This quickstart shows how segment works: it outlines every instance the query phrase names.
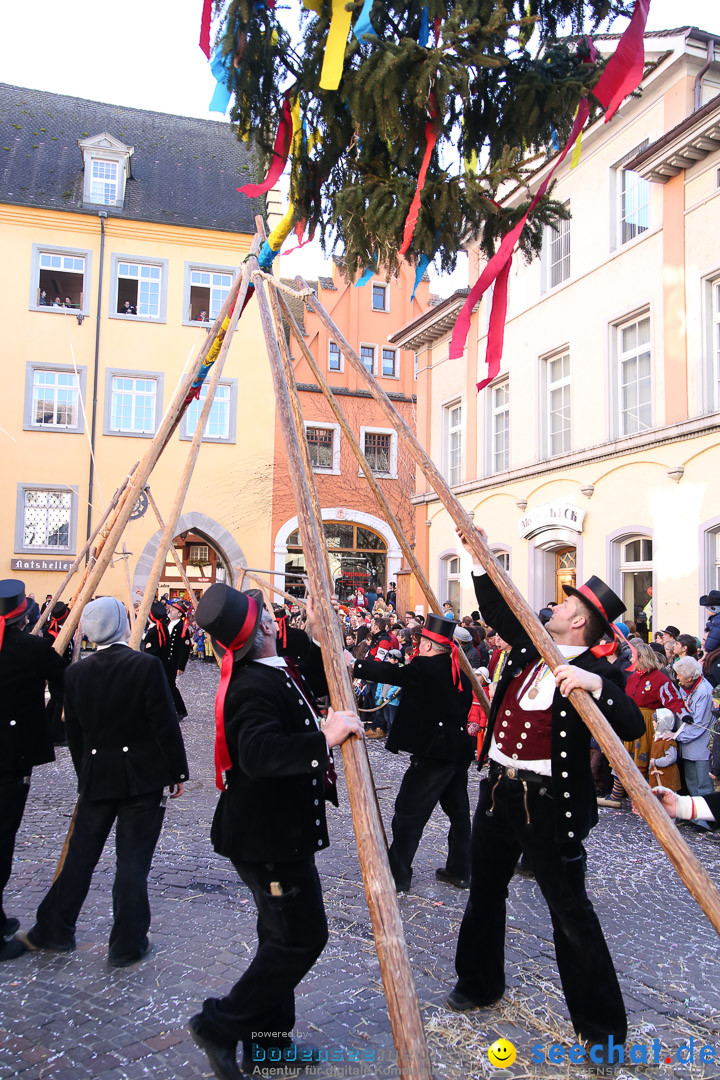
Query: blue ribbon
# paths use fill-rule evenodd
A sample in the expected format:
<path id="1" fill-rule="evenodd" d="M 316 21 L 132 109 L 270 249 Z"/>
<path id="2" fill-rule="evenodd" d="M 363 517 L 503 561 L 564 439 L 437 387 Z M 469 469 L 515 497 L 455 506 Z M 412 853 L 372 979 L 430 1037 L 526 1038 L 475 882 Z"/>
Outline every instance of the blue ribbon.
<path id="1" fill-rule="evenodd" d="M 429 35 L 429 11 L 427 5 L 422 8 L 420 28 L 418 38 L 418 44 L 423 48 L 427 46 Z"/>
<path id="2" fill-rule="evenodd" d="M 428 266 L 429 266 L 432 260 L 432 256 L 422 253 L 418 259 L 416 266 L 416 272 L 413 291 L 411 297 L 411 301 L 414 299 L 416 291 Z"/>
<path id="3" fill-rule="evenodd" d="M 272 249 L 267 239 L 263 244 L 258 257 L 258 263 L 261 270 L 266 271 L 271 270 L 274 259 L 277 256 L 278 252 Z"/>
<path id="4" fill-rule="evenodd" d="M 370 20 L 370 14 L 373 4 L 373 0 L 365 0 L 359 17 L 353 29 L 354 36 L 360 44 L 366 44 L 368 38 L 379 40 Z"/>
<path id="5" fill-rule="evenodd" d="M 231 98 L 231 92 L 228 87 L 232 68 L 232 57 L 231 53 L 222 54 L 220 45 L 214 53 L 210 66 L 212 73 L 216 80 L 216 86 L 208 110 L 225 114 Z"/>
<path id="6" fill-rule="evenodd" d="M 365 270 L 359 279 L 355 283 L 355 287 L 359 287 L 363 286 L 369 282 L 373 276 L 376 270 L 375 265 L 370 265 Z"/>

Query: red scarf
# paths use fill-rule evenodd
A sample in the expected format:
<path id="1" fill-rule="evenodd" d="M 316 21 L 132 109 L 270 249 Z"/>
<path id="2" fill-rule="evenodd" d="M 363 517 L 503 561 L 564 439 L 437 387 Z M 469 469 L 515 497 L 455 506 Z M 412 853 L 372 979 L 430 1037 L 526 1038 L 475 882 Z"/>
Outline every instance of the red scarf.
<path id="1" fill-rule="evenodd" d="M 167 638 L 164 621 L 161 619 L 154 616 L 150 612 L 149 617 L 150 621 L 157 627 L 159 644 L 161 648 L 165 645 Z"/>
<path id="2" fill-rule="evenodd" d="M 450 651 L 451 653 L 453 683 L 460 693 L 463 689 L 461 677 L 461 671 L 457 644 L 453 640 Z M 439 644 L 448 644 L 448 638 L 423 628 L 422 635 L 423 636 Z"/>
<path id="3" fill-rule="evenodd" d="M 19 616 L 27 610 L 28 602 L 25 597 L 22 602 L 17 608 L 10 611 L 4 615 L 0 615 L 0 651 L 2 648 L 3 643 L 6 621 L 13 619 Z"/>
<path id="4" fill-rule="evenodd" d="M 223 774 L 231 769 L 232 763 L 227 743 L 224 720 L 224 702 L 232 673 L 235 651 L 245 645 L 256 624 L 257 614 L 257 603 L 252 597 L 247 596 L 248 607 L 244 623 L 236 637 L 226 646 L 220 642 L 226 650 L 221 663 L 221 676 L 215 700 L 215 746 L 214 750 L 216 787 L 221 791 L 225 791 L 226 785 Z"/>
<path id="5" fill-rule="evenodd" d="M 287 648 L 287 624 L 288 620 L 287 616 L 283 616 L 276 618 L 278 638 L 283 649 Z"/>

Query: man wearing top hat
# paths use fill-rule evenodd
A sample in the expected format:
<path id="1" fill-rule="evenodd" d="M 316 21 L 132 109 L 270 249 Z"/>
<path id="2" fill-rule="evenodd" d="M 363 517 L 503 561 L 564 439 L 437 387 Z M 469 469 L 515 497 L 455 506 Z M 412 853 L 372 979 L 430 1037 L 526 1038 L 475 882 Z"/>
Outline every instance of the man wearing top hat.
<path id="1" fill-rule="evenodd" d="M 109 940 L 108 962 L 111 967 L 127 967 L 140 961 L 150 950 L 148 931 L 151 920 L 146 882 L 165 814 L 164 788 L 169 788 L 171 799 L 180 796 L 189 773 L 183 741 L 162 665 L 157 658 L 128 648 L 130 629 L 125 606 L 114 597 L 101 597 L 87 604 L 81 616 L 80 631 L 98 646 L 96 652 L 67 669 L 65 681 L 65 713 L 68 744 L 78 779 L 79 799 L 63 867 L 37 910 L 35 925 L 18 939 L 29 950 L 72 951 L 75 947 L 75 927 L 95 869 L 111 830 L 115 824 L 116 873 L 112 891 L 113 922 Z"/>
<path id="2" fill-rule="evenodd" d="M 192 637 L 189 625 L 189 618 L 190 604 L 186 601 L 179 598 L 168 603 L 168 657 L 166 669 L 172 695 L 179 719 L 183 719 L 188 715 L 186 706 L 176 683 L 178 674 L 184 673 L 192 648 Z"/>
<path id="3" fill-rule="evenodd" d="M 210 834 L 215 851 L 231 860 L 238 874 L 253 894 L 258 914 L 258 950 L 244 973 L 224 998 L 208 998 L 189 1024 L 193 1039 L 204 1050 L 216 1076 L 224 1080 L 241 1080 L 236 1054 L 242 1043 L 243 1068 L 250 1072 L 268 1067 L 276 1072 L 307 1067 L 317 1060 L 317 1050 L 293 1043 L 291 1035 L 295 1020 L 294 990 L 321 953 L 329 937 L 320 884 L 313 855 L 329 845 L 324 807 L 326 798 L 336 801 L 331 750 L 352 735 L 363 736 L 363 726 L 355 713 L 330 710 L 324 728 L 320 729 L 312 695 L 326 691 L 319 647 L 310 645 L 302 672 L 289 656 L 278 656 L 276 624 L 257 589 L 241 592 L 219 583 L 210 587 L 198 602 L 196 622 L 211 635 L 216 652 L 223 653 L 220 684 L 216 699 L 215 783 L 221 792 Z M 312 630 L 312 601 L 308 598 L 308 624 Z"/>
<path id="4" fill-rule="evenodd" d="M 595 790 L 590 767 L 590 732 L 567 697 L 574 688 L 588 691 L 621 740 L 637 739 L 644 731 L 643 715 L 624 691 L 624 673 L 606 659 L 613 646 L 601 644 L 603 637 L 615 638 L 611 623 L 626 610 L 621 600 L 600 578 L 592 577 L 579 589 L 565 585 L 566 600 L 555 606 L 545 628 L 567 661 L 551 672 L 494 584 L 480 566 L 473 566 L 473 579 L 480 612 L 512 647 L 494 696 L 478 767 L 489 761 L 488 777 L 482 781 L 473 827 L 470 895 L 459 933 L 456 957 L 457 983 L 447 1003 L 458 1012 L 488 1005 L 502 997 L 505 989 L 504 946 L 507 887 L 521 852 L 529 857 L 552 919 L 557 962 L 568 1011 L 578 1037 L 607 1049 L 610 1042 L 624 1042 L 627 1032 L 626 1013 L 615 970 L 601 928 L 585 889 L 585 851 L 582 842 L 598 819 Z"/>
<path id="5" fill-rule="evenodd" d="M 389 859 L 397 891 L 407 891 L 411 886 L 413 861 L 425 826 L 438 802 L 450 821 L 446 866 L 436 870 L 437 879 L 460 888 L 468 888 L 469 873 L 470 818 L 466 774 L 474 752 L 473 742 L 466 728 L 472 700 L 470 680 L 461 672 L 453 634 L 458 624 L 445 616 L 429 614 L 422 630 L 418 655 L 402 668 L 377 660 L 357 660 L 353 667 L 353 676 L 370 681 L 395 684 L 403 688 L 400 703 L 385 745 L 392 752 L 405 751 L 411 754 L 410 765 L 403 778 L 395 803 Z"/>
<path id="6" fill-rule="evenodd" d="M 54 760 L 53 742 L 45 706 L 45 686 L 49 685 L 52 703 L 62 710 L 63 675 L 66 663 L 52 648 L 52 642 L 45 638 L 24 633 L 27 605 L 23 581 L 12 579 L 0 580 L 0 690 L 2 694 L 0 713 L 0 959 L 9 959 L 23 950 L 13 941 L 5 942 L 4 938 L 17 931 L 18 919 L 7 917 L 2 905 L 4 889 L 10 877 L 16 836 L 20 826 L 29 790 L 32 768 Z"/>

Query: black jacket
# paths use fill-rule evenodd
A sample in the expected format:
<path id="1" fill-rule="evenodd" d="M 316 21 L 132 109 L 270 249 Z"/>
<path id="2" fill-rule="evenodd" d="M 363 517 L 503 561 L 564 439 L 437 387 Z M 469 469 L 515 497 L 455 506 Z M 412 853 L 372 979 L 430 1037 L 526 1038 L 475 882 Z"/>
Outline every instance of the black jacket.
<path id="1" fill-rule="evenodd" d="M 385 748 L 393 752 L 406 751 L 419 756 L 468 764 L 473 759 L 474 743 L 467 731 L 467 719 L 472 701 L 471 684 L 466 675 L 461 673 L 462 691 L 458 691 L 452 680 L 452 661 L 449 653 L 416 657 L 404 667 L 372 660 L 357 660 L 353 669 L 353 676 L 375 682 L 391 683 L 402 687 L 402 694 Z"/>
<path id="2" fill-rule="evenodd" d="M 232 765 L 226 774 L 227 789 L 221 793 L 212 826 L 211 838 L 216 852 L 238 862 L 293 861 L 303 859 L 328 846 L 325 806 L 324 775 L 328 760 L 327 741 L 286 669 L 250 661 L 235 664 L 224 703 L 225 733 Z M 311 645 L 305 670 L 315 693 L 326 692 L 319 647 Z"/>
<path id="3" fill-rule="evenodd" d="M 62 708 L 63 679 L 66 663 L 52 648 L 52 643 L 45 638 L 20 631 L 16 626 L 6 626 L 0 657 L 0 772 L 29 772 L 33 766 L 53 761 L 55 757 L 49 719 L 45 709 L 45 683 L 50 687 L 52 704 Z"/>
<path id="4" fill-rule="evenodd" d="M 87 800 L 126 798 L 160 789 L 188 779 L 188 768 L 182 736 L 162 663 L 158 658 L 137 652 L 124 645 L 116 644 L 100 650 L 70 667 L 66 673 L 65 696 L 65 714 L 67 741 L 78 777 L 78 789 Z"/>
<path id="5" fill-rule="evenodd" d="M 192 649 L 192 639 L 189 626 L 183 618 L 175 621 L 172 626 L 168 625 L 169 652 L 168 669 L 173 678 L 178 671 L 184 672 Z"/>
<path id="6" fill-rule="evenodd" d="M 559 843 L 583 840 L 598 820 L 596 793 L 590 767 L 590 732 L 571 703 L 556 690 L 552 701 L 551 751 L 551 790 L 554 801 L 556 839 Z M 473 577 L 479 609 L 484 618 L 512 647 L 506 662 L 493 699 L 484 742 L 478 763 L 478 769 L 484 764 L 490 748 L 494 728 L 507 686 L 516 674 L 539 657 L 538 651 L 487 575 Z M 623 671 L 603 657 L 595 657 L 589 648 L 568 662 L 600 676 L 603 684 L 597 706 L 622 740 L 638 739 L 645 731 L 644 719 L 637 706 L 624 692 L 625 676 Z"/>

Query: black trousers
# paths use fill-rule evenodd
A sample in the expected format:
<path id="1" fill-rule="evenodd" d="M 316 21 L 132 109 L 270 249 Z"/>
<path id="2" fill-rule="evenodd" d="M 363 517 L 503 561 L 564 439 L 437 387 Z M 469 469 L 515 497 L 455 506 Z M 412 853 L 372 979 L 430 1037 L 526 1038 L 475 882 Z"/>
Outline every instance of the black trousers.
<path id="1" fill-rule="evenodd" d="M 404 776 L 397 796 L 392 824 L 392 841 L 389 851 L 389 860 L 396 886 L 402 890 L 410 887 L 412 876 L 412 863 L 425 826 L 438 802 L 450 821 L 446 870 L 453 876 L 465 879 L 469 877 L 470 817 L 467 783 L 468 766 L 449 761 L 441 761 L 412 755 L 409 767 Z"/>
<path id="2" fill-rule="evenodd" d="M 176 684 L 177 670 L 168 674 L 171 693 L 177 714 L 179 719 L 184 719 L 188 714 L 187 709 L 179 689 Z"/>
<path id="3" fill-rule="evenodd" d="M 251 1044 L 281 1047 L 290 1043 L 295 1020 L 295 988 L 317 960 L 327 942 L 328 932 L 320 883 L 313 857 L 296 862 L 258 863 L 235 862 L 235 870 L 252 892 L 256 903 L 258 947 L 255 956 L 239 980 L 224 998 L 209 998 L 204 1003 L 199 1024 L 200 1033 L 214 1042 L 232 1046 L 242 1041 L 246 1056 L 251 1057 Z M 284 1033 L 279 1037 L 268 1033 Z"/>
<path id="4" fill-rule="evenodd" d="M 530 856 L 537 883 L 551 913 L 557 962 L 565 999 L 576 1034 L 592 1042 L 607 1044 L 610 1035 L 617 1042 L 623 1042 L 627 1033 L 626 1013 L 615 970 L 601 928 L 585 889 L 586 852 L 579 841 L 559 846 L 555 839 L 553 800 L 548 785 L 528 782 L 525 789 L 519 780 L 483 780 L 472 832 L 472 861 L 470 895 L 460 930 L 456 955 L 457 989 L 481 1006 L 500 998 L 505 990 L 504 947 L 507 887 L 521 852 Z"/>
<path id="5" fill-rule="evenodd" d="M 109 960 L 118 963 L 128 963 L 142 956 L 147 945 L 147 933 L 151 918 L 147 889 L 147 880 L 165 812 L 160 790 L 124 799 L 89 800 L 79 796 L 73 829 L 63 869 L 38 907 L 35 924 L 29 932 L 30 939 L 35 945 L 65 948 L 74 948 L 76 922 L 89 889 L 93 873 L 112 827 L 116 821 L 116 870 L 112 893 L 113 923 L 109 941 Z"/>
<path id="6" fill-rule="evenodd" d="M 21 771 L 2 771 L 0 775 L 0 937 L 8 920 L 2 905 L 4 891 L 11 874 L 16 835 L 20 826 L 29 791 L 30 777 Z"/>

